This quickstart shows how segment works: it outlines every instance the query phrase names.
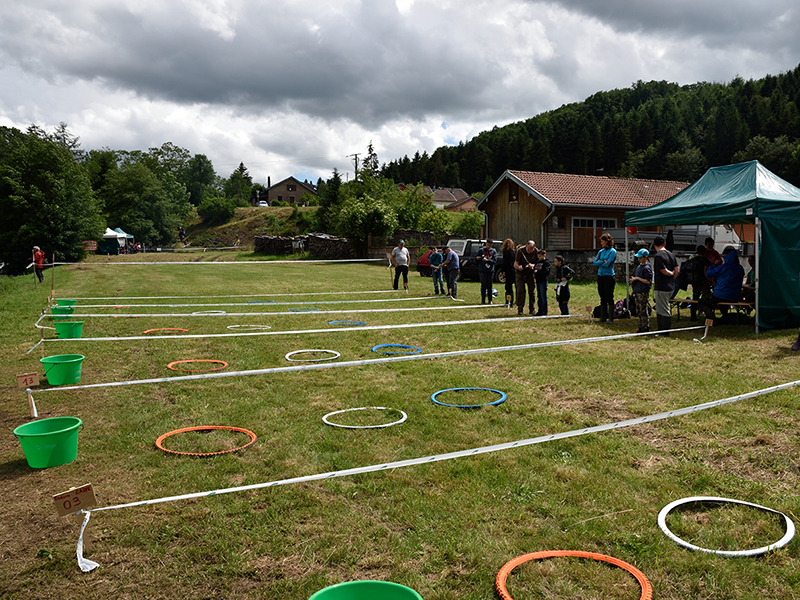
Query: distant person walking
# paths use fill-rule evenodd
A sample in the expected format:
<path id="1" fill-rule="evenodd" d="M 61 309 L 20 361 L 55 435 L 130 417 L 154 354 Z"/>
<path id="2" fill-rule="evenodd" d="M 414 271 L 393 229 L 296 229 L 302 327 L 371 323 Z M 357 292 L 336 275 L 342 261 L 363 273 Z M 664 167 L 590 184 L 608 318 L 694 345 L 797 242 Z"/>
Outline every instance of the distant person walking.
<path id="1" fill-rule="evenodd" d="M 33 254 L 34 270 L 40 284 L 43 282 L 43 271 L 45 259 L 45 255 L 38 246 L 33 246 Z"/>
<path id="2" fill-rule="evenodd" d="M 404 289 L 408 292 L 409 251 L 405 246 L 405 242 L 402 239 L 398 241 L 398 245 L 392 251 L 390 256 L 395 269 L 395 273 L 393 285 L 394 290 L 398 289 L 400 275 L 402 274 L 403 278 Z"/>
<path id="3" fill-rule="evenodd" d="M 616 251 L 614 247 L 613 237 L 608 233 L 603 233 L 600 238 L 601 248 L 594 260 L 593 265 L 598 267 L 597 286 L 601 304 L 600 323 L 608 322 L 613 324 L 614 310 L 614 298 L 615 276 L 614 264 L 616 259 Z"/>

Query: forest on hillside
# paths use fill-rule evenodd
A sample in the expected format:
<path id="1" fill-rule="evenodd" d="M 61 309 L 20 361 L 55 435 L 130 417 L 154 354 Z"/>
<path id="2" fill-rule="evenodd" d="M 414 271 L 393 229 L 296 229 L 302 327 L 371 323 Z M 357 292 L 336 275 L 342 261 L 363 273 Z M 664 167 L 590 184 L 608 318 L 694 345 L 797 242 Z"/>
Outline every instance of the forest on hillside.
<path id="1" fill-rule="evenodd" d="M 789 72 L 746 81 L 738 76 L 729 83 L 698 83 L 682 86 L 664 81 L 637 82 L 629 88 L 598 92 L 582 102 L 569 104 L 522 121 L 481 133 L 467 142 L 438 148 L 432 155 L 416 153 L 412 159 L 407 156 L 382 165 L 382 175 L 397 182 L 421 182 L 431 186 L 460 187 L 471 193 L 486 191 L 506 169 L 579 174 L 695 181 L 710 167 L 756 159 L 779 176 L 796 185 L 800 185 L 800 71 L 799 66 Z"/>

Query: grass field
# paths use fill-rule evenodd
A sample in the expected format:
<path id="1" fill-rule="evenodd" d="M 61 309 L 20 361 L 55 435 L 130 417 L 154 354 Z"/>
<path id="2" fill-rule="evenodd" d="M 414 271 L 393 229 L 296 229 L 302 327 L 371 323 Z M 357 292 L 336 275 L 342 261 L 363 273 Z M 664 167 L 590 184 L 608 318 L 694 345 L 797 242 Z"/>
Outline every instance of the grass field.
<path id="1" fill-rule="evenodd" d="M 82 574 L 74 557 L 79 528 L 76 517 L 57 517 L 51 495 L 91 481 L 101 507 L 196 492 L 257 484 L 482 447 L 611 423 L 726 398 L 800 379 L 792 331 L 753 333 L 752 326 L 712 328 L 704 344 L 692 342 L 703 330 L 674 332 L 670 338 L 644 337 L 377 364 L 75 390 L 47 386 L 37 350 L 26 354 L 40 338 L 34 323 L 46 305 L 50 285 L 35 287 L 30 277 L 3 280 L 0 298 L 2 425 L 0 472 L 5 497 L 0 509 L 0 595 L 4 598 L 274 598 L 301 600 L 329 584 L 356 579 L 382 579 L 413 587 L 427 600 L 493 599 L 496 572 L 516 555 L 543 550 L 581 550 L 606 554 L 633 564 L 650 579 L 656 599 L 792 599 L 800 596 L 798 542 L 759 558 L 727 558 L 685 550 L 666 538 L 655 518 L 667 503 L 689 496 L 721 496 L 765 505 L 798 520 L 797 389 L 778 392 L 687 415 L 610 431 L 428 464 L 160 504 L 95 512 L 88 526 L 85 556 L 101 566 Z M 269 326 L 270 335 L 117 341 L 45 341 L 44 354 L 85 354 L 81 385 L 189 375 L 166 368 L 173 361 L 199 359 L 228 361 L 225 373 L 324 363 L 287 362 L 286 353 L 307 349 L 338 351 L 341 357 L 330 363 L 377 359 L 376 343 L 418 346 L 426 354 L 604 336 L 635 331 L 634 319 L 599 325 L 585 317 L 499 321 L 517 312 L 497 307 L 470 307 L 480 299 L 478 282 L 459 283 L 460 303 L 432 295 L 431 280 L 411 275 L 410 293 L 355 293 L 390 289 L 386 267 L 366 264 L 263 264 L 241 255 L 242 265 L 83 265 L 59 268 L 54 279 L 57 298 L 109 298 L 79 301 L 76 313 L 143 317 L 84 316 L 83 338 L 135 336 L 150 328 L 185 328 L 192 334 L 233 333 L 229 325 Z M 527 563 L 510 574 L 507 588 L 515 600 L 538 598 L 639 598 L 637 581 L 618 568 L 581 559 L 561 558 Z M 760 511 L 725 505 L 677 510 L 667 521 L 673 533 L 698 546 L 727 550 L 760 548 L 783 537 L 782 519 Z M 83 420 L 76 461 L 44 470 L 29 469 L 12 429 L 30 420 L 25 394 L 16 387 L 15 375 L 37 370 L 43 382 L 33 393 L 41 417 L 74 416 Z M 154 442 L 167 431 L 201 425 L 234 426 L 254 431 L 258 441 L 241 452 L 203 458 L 166 454 Z M 505 403 L 474 409 L 449 408 L 430 402 L 434 391 L 461 387 L 492 388 L 508 394 Z M 164 442 L 172 451 L 215 452 L 246 443 L 247 435 L 226 431 L 173 435 Z M 404 423 L 387 428 L 349 429 L 326 426 L 323 415 L 358 407 L 387 407 L 387 411 L 348 411 L 331 418 L 351 427 L 382 424 L 408 417 Z M 572 312 L 598 303 L 593 282 L 573 284 Z M 484 404 L 496 395 L 473 392 L 438 396 L 447 404 Z M 154 256 L 153 260 L 228 261 L 235 256 L 208 253 L 192 257 Z M 330 320 L 359 320 L 376 329 L 328 325 Z M 396 328 L 391 325 L 438 322 L 437 326 Z M 225 315 L 179 316 L 203 311 L 226 311 Z M 289 308 L 318 308 L 319 312 L 293 312 Z M 257 298 L 246 294 L 297 294 Z"/>

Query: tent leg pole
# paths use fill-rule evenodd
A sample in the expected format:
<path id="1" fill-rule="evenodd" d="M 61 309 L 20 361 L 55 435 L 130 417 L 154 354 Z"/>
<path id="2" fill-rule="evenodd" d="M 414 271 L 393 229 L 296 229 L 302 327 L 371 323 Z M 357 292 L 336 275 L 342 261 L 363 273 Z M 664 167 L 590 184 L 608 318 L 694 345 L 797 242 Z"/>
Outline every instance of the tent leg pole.
<path id="1" fill-rule="evenodd" d="M 755 238 L 754 242 L 755 248 L 755 267 L 756 271 L 755 284 L 755 333 L 759 335 L 759 321 L 760 275 L 760 251 L 761 229 L 761 221 L 759 217 L 755 217 Z"/>

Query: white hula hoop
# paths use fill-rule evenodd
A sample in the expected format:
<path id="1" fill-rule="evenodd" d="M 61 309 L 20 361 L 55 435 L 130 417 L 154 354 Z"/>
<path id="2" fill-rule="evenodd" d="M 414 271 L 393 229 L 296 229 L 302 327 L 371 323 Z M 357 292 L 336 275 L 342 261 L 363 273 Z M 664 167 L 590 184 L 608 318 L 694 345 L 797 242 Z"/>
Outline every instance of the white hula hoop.
<path id="1" fill-rule="evenodd" d="M 227 314 L 226 311 L 220 310 L 208 310 L 206 311 L 199 311 L 191 313 L 193 316 L 197 316 L 208 315 L 208 316 L 223 315 Z"/>
<path id="2" fill-rule="evenodd" d="M 326 414 L 322 419 L 324 423 L 330 426 L 348 429 L 361 429 L 384 428 L 401 424 L 407 420 L 407 415 L 404 411 L 397 409 L 392 409 L 384 407 L 359 407 L 336 411 Z M 382 410 L 397 410 L 402 415 L 400 419 L 394 422 L 378 425 L 356 426 L 338 424 L 330 421 L 328 418 L 335 415 L 348 412 L 354 411 L 369 410 L 367 409 Z"/>
<path id="3" fill-rule="evenodd" d="M 323 361 L 334 360 L 340 357 L 342 355 L 340 353 L 335 351 L 323 349 L 304 349 L 287 353 L 284 358 L 289 361 L 306 362 L 318 362 Z M 306 353 L 309 352 L 323 352 L 332 354 L 333 356 L 325 358 L 307 359 L 298 359 L 290 358 L 294 355 L 300 353 Z"/>
<path id="4" fill-rule="evenodd" d="M 263 325 L 250 325 L 244 324 L 242 325 L 231 325 L 227 326 L 227 329 L 233 329 L 254 330 L 262 330 L 271 329 L 271 326 Z"/>
<path id="5" fill-rule="evenodd" d="M 719 497 L 696 496 L 677 500 L 664 507 L 659 513 L 657 521 L 659 526 L 666 536 L 679 545 L 690 550 L 700 551 L 726 557 L 750 557 L 759 556 L 787 545 L 795 535 L 795 526 L 792 520 L 786 515 L 776 510 L 756 504 L 738 500 Z M 727 503 L 740 505 L 749 507 L 783 517 L 786 531 L 785 535 L 778 541 L 773 544 L 759 548 L 740 551 L 724 551 L 708 549 L 697 546 L 683 540 L 671 532 L 666 524 L 666 515 L 678 506 L 698 503 L 713 503 L 720 504 Z"/>

